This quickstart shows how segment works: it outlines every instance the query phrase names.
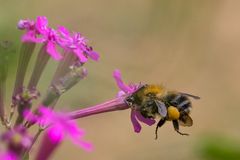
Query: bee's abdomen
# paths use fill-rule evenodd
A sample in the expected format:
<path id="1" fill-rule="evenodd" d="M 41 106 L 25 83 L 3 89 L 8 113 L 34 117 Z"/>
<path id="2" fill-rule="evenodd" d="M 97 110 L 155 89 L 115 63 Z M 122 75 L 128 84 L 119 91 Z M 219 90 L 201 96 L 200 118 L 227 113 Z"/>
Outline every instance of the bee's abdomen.
<path id="1" fill-rule="evenodd" d="M 170 104 L 171 105 L 175 106 L 179 109 L 182 110 L 186 110 L 191 107 L 191 103 L 188 97 L 185 96 L 180 94 L 172 94 L 168 96 L 168 101 Z"/>

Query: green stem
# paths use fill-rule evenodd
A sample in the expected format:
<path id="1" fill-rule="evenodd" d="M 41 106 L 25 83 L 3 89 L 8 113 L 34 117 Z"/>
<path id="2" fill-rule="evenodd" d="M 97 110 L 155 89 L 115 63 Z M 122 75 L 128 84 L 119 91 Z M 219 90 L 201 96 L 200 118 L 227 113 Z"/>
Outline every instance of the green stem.
<path id="1" fill-rule="evenodd" d="M 28 65 L 33 52 L 36 44 L 34 43 L 23 43 L 21 48 L 20 51 L 20 55 L 19 59 L 17 72 L 16 77 L 15 85 L 13 95 L 14 96 L 20 92 L 23 86 L 25 76 Z"/>
<path id="2" fill-rule="evenodd" d="M 41 48 L 38 54 L 36 61 L 31 77 L 30 81 L 28 85 L 28 89 L 31 89 L 36 88 L 37 85 L 44 70 L 50 58 L 49 54 L 46 51 L 46 44 L 44 44 Z"/>
<path id="3" fill-rule="evenodd" d="M 37 140 L 44 129 L 41 128 L 40 127 L 34 137 L 30 146 L 24 153 L 22 157 L 24 158 L 22 159 L 26 159 L 29 155 L 29 151 L 30 152 L 33 146 Z"/>

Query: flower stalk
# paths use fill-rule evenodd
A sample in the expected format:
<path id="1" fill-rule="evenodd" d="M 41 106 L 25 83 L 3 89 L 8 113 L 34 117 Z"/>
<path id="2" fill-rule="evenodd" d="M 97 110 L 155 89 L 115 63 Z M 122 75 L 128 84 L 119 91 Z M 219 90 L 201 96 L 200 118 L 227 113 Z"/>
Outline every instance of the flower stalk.
<path id="1" fill-rule="evenodd" d="M 63 57 L 64 57 L 64 61 L 62 61 L 59 63 L 55 73 L 52 80 L 51 84 L 53 84 L 57 82 L 60 78 L 64 76 L 69 72 L 70 72 L 70 67 L 77 59 L 77 57 L 75 55 L 71 54 L 66 50 L 65 50 L 63 54 L 64 54 Z"/>
<path id="2" fill-rule="evenodd" d="M 28 85 L 28 89 L 32 89 L 36 88 L 37 85 L 44 70 L 48 61 L 49 61 L 50 57 L 51 56 L 47 53 L 46 48 L 46 44 L 44 44 L 41 48 L 38 54 L 37 59 L 35 64 L 34 69 L 32 73 L 30 81 Z"/>
<path id="3" fill-rule="evenodd" d="M 77 63 L 71 66 L 70 67 L 70 72 L 69 72 L 64 76 L 57 81 L 49 87 L 47 94 L 43 100 L 42 103 L 42 105 L 47 106 L 54 106 L 61 95 L 67 91 L 75 85 L 81 80 L 87 76 L 87 72 L 86 68 L 82 67 L 81 64 Z"/>
<path id="4" fill-rule="evenodd" d="M 15 85 L 13 93 L 13 97 L 20 92 L 23 86 L 24 81 L 27 68 L 28 65 L 33 52 L 36 44 L 31 42 L 24 42 L 21 47 L 20 51 L 20 55 L 19 59 L 17 72 L 16 77 Z"/>
<path id="5" fill-rule="evenodd" d="M 22 159 L 27 159 L 29 157 L 29 153 L 35 143 L 44 129 L 40 127 L 39 128 L 37 132 L 34 136 L 32 140 L 31 144 L 24 152 L 22 157 L 24 158 Z"/>
<path id="6" fill-rule="evenodd" d="M 0 117 L 2 122 L 4 123 L 5 119 L 5 105 L 4 107 L 5 103 L 4 105 L 5 95 L 5 91 L 6 85 L 4 80 L 3 82 L 1 78 L 0 83 Z"/>
<path id="7" fill-rule="evenodd" d="M 24 120 L 24 114 L 25 110 L 27 110 L 31 109 L 32 105 L 32 101 L 35 99 L 37 99 L 40 95 L 40 94 L 37 90 L 33 89 L 32 90 L 24 89 L 20 92 L 22 93 L 17 94 L 14 98 L 14 103 L 16 104 L 18 113 L 18 116 L 16 120 L 15 125 L 16 126 L 20 125 Z"/>
<path id="8" fill-rule="evenodd" d="M 5 123 L 5 103 L 4 105 L 5 97 L 6 87 L 7 71 L 7 57 L 5 52 L 7 48 L 6 47 L 8 46 L 4 46 L 2 43 L 0 46 L 0 118 L 3 124 Z"/>
<path id="9" fill-rule="evenodd" d="M 71 120 L 72 119 L 77 119 L 89 116 L 98 114 L 107 112 L 123 110 L 131 108 L 124 102 L 124 97 L 120 97 L 109 101 L 90 107 L 86 107 L 86 108 L 75 111 L 73 111 L 68 114 Z"/>
<path id="10" fill-rule="evenodd" d="M 51 131 L 46 132 L 43 137 L 42 144 L 41 142 L 40 147 L 36 156 L 35 160 L 47 160 L 57 148 L 61 143 L 63 138 L 61 134 L 57 135 L 53 133 L 53 131 L 49 130 Z M 53 137 L 55 138 L 52 138 Z"/>

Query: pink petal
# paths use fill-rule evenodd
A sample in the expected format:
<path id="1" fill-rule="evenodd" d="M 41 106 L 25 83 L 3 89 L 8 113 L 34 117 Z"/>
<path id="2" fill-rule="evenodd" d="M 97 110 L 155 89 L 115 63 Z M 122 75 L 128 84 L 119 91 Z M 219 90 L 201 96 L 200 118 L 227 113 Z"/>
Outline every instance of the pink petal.
<path id="1" fill-rule="evenodd" d="M 54 113 L 53 110 L 45 106 L 41 105 L 40 104 L 38 111 L 40 113 L 39 117 L 40 115 L 39 119 L 39 123 L 42 123 L 43 120 L 45 123 L 53 123 L 51 122 L 54 117 Z"/>
<path id="2" fill-rule="evenodd" d="M 117 97 L 121 97 L 127 94 L 123 91 L 121 89 L 117 94 L 116 98 Z"/>
<path id="3" fill-rule="evenodd" d="M 22 30 L 26 29 L 28 25 L 28 21 L 26 20 L 19 20 L 18 25 L 17 23 L 17 28 L 21 30 Z"/>
<path id="4" fill-rule="evenodd" d="M 21 37 L 21 41 L 24 42 L 28 42 L 41 43 L 45 41 L 45 39 L 43 38 L 38 38 L 36 37 L 36 33 L 33 31 L 28 31 Z"/>
<path id="5" fill-rule="evenodd" d="M 63 126 L 66 132 L 68 132 L 69 136 L 73 138 L 73 139 L 77 139 L 83 137 L 85 135 L 85 131 L 83 129 L 79 128 L 76 122 L 76 121 L 67 120 L 66 123 L 62 123 Z"/>
<path id="6" fill-rule="evenodd" d="M 98 61 L 99 59 L 99 54 L 97 52 L 93 51 L 88 51 L 90 52 L 87 52 L 89 56 L 92 60 Z"/>
<path id="7" fill-rule="evenodd" d="M 154 124 L 156 121 L 153 119 L 143 117 L 139 111 L 135 111 L 135 114 L 138 120 L 150 126 Z"/>
<path id="8" fill-rule="evenodd" d="M 46 117 L 50 118 L 53 117 L 53 111 L 47 107 L 45 106 L 43 106 L 41 105 L 38 110 L 41 114 L 42 119 L 43 118 L 48 118 Z"/>
<path id="9" fill-rule="evenodd" d="M 83 53 L 83 51 L 79 49 L 75 49 L 74 52 L 78 58 L 79 58 L 80 62 L 84 63 L 87 62 L 88 59 L 87 58 Z"/>
<path id="10" fill-rule="evenodd" d="M 86 151 L 90 152 L 94 150 L 94 148 L 92 144 L 88 142 L 86 142 L 82 140 L 80 140 L 80 141 L 76 143 L 75 141 L 75 145 L 76 144 L 80 147 Z"/>
<path id="11" fill-rule="evenodd" d="M 9 150 L 7 153 L 1 153 L 0 155 L 0 159 L 3 160 L 17 160 L 20 158 L 18 157 L 13 153 L 12 154 Z"/>
<path id="12" fill-rule="evenodd" d="M 19 20 L 18 25 L 17 23 L 17 28 L 21 30 L 25 30 L 23 29 L 29 30 L 31 26 L 32 27 L 33 26 L 35 22 L 31 20 Z"/>
<path id="13" fill-rule="evenodd" d="M 113 72 L 113 76 L 119 88 L 126 93 L 132 92 L 132 89 L 128 86 L 123 83 L 121 76 L 120 70 L 116 70 Z"/>
<path id="14" fill-rule="evenodd" d="M 62 141 L 64 137 L 64 133 L 63 133 L 62 129 L 56 126 L 54 126 L 50 128 L 47 132 L 49 138 L 52 142 L 57 143 L 61 142 Z"/>
<path id="15" fill-rule="evenodd" d="M 134 129 L 135 132 L 138 133 L 141 131 L 141 126 L 139 122 L 137 121 L 136 116 L 136 111 L 135 110 L 131 110 L 131 121 L 133 125 Z"/>
<path id="16" fill-rule="evenodd" d="M 46 47 L 47 51 L 51 57 L 57 61 L 61 60 L 62 58 L 62 57 L 58 51 L 57 52 L 56 47 L 54 43 L 50 41 L 48 41 L 47 45 L 47 49 Z"/>
<path id="17" fill-rule="evenodd" d="M 23 114 L 25 119 L 30 122 L 33 122 L 34 123 L 38 121 L 39 119 L 39 117 L 31 112 L 30 110 L 24 110 Z"/>
<path id="18" fill-rule="evenodd" d="M 44 35 L 45 34 L 46 34 L 47 29 L 48 31 L 47 25 L 48 27 L 48 21 L 46 17 L 42 16 L 38 16 L 36 22 L 36 28 L 39 32 L 40 33 Z"/>
<path id="19" fill-rule="evenodd" d="M 70 34 L 68 30 L 66 30 L 68 29 L 63 26 L 59 26 L 58 28 L 58 32 L 64 36 L 65 37 L 71 36 L 70 35 Z"/>
<path id="20" fill-rule="evenodd" d="M 59 26 L 57 30 L 62 36 L 63 37 L 59 38 L 58 43 L 62 48 L 68 47 L 68 44 L 71 39 L 70 32 L 63 26 Z"/>

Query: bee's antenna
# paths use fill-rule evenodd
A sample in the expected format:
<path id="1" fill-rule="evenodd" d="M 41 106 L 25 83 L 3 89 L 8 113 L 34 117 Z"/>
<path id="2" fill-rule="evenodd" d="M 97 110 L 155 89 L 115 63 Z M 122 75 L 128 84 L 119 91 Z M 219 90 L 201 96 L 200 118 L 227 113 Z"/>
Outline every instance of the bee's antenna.
<path id="1" fill-rule="evenodd" d="M 197 96 L 190 94 L 182 92 L 179 92 L 180 94 L 191 97 L 195 99 L 201 99 L 199 98 L 201 97 Z"/>

